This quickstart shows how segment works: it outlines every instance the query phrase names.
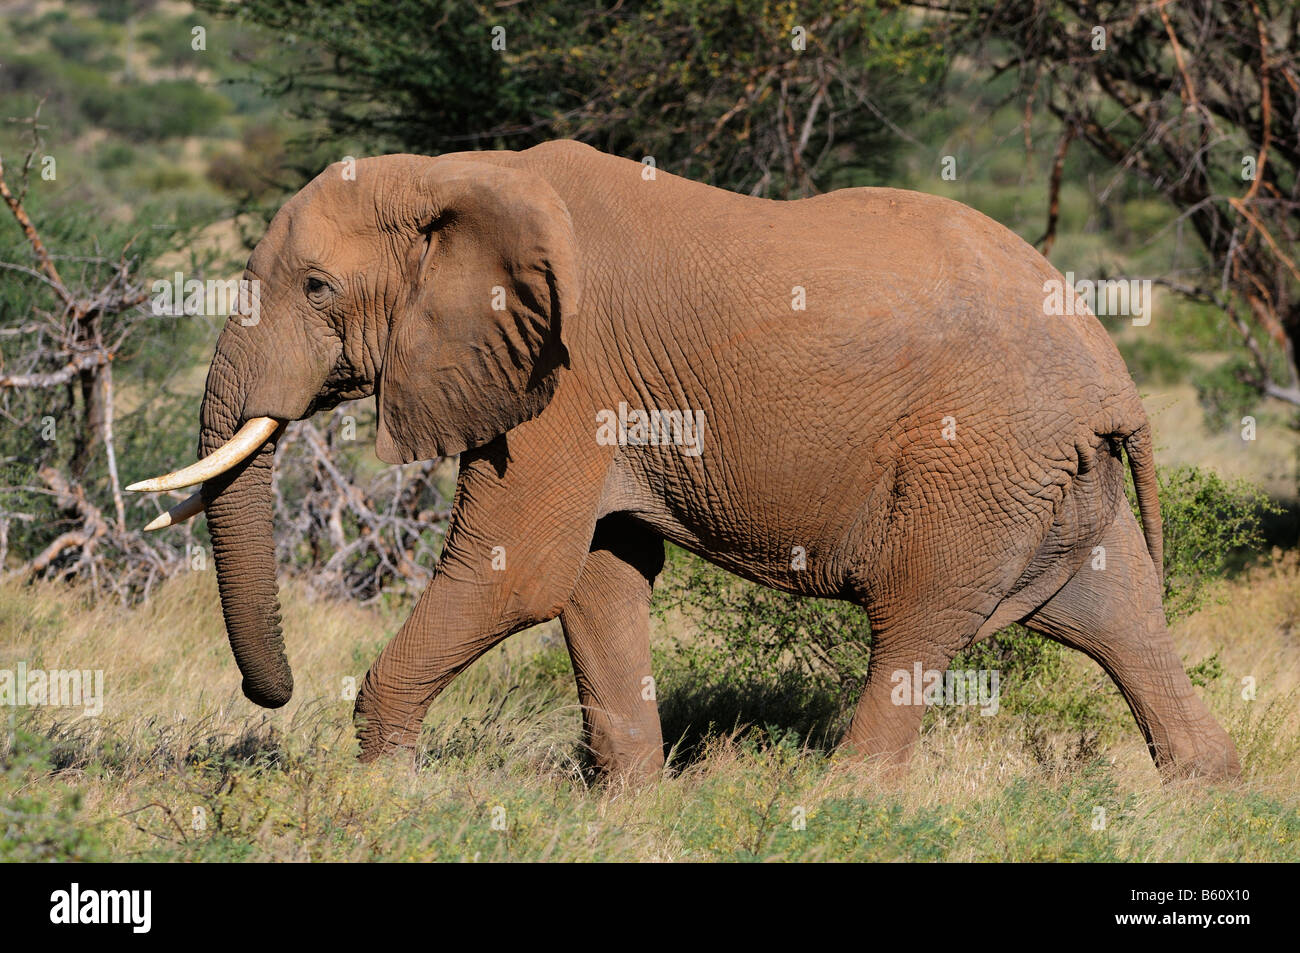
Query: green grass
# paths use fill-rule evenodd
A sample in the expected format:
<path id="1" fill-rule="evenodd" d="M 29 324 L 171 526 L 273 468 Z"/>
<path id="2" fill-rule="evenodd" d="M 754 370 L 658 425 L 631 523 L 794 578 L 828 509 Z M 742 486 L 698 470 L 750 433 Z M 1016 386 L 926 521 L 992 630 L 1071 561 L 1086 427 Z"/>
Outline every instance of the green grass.
<path id="1" fill-rule="evenodd" d="M 161 860 L 864 860 L 1127 861 L 1300 860 L 1300 743 L 1297 730 L 1300 558 L 1281 556 L 1226 586 L 1227 597 L 1180 623 L 1174 633 L 1211 706 L 1238 744 L 1246 770 L 1235 785 L 1161 784 L 1121 699 L 1093 664 L 1075 654 L 1036 670 L 1036 684 L 1004 687 L 1003 711 L 988 719 L 968 709 L 932 709 L 912 768 L 900 779 L 835 757 L 832 745 L 845 717 L 844 705 L 809 686 L 722 681 L 689 666 L 691 633 L 665 622 L 656 636 L 656 663 L 666 734 L 675 745 L 665 778 L 638 789 L 592 781 L 579 739 L 579 718 L 567 657 L 554 624 L 515 637 L 467 671 L 432 707 L 416 760 L 357 765 L 344 677 L 355 677 L 401 621 L 401 613 L 315 600 L 296 584 L 285 590 L 286 634 L 300 689 L 284 710 L 266 713 L 243 700 L 222 631 L 210 572 L 168 583 L 147 606 L 90 605 L 58 586 L 0 587 L 0 666 L 103 667 L 108 694 L 102 718 L 52 708 L 12 709 L 0 748 L 0 859 Z M 1239 686 L 1246 674 L 1256 679 L 1258 697 L 1244 701 Z"/>

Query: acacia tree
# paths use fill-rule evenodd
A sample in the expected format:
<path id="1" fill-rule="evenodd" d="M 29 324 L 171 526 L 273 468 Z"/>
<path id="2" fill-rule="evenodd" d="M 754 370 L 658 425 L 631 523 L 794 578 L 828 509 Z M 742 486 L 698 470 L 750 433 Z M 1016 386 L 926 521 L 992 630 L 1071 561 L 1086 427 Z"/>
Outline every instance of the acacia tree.
<path id="1" fill-rule="evenodd" d="M 1249 358 L 1236 366 L 1239 380 L 1254 391 L 1300 407 L 1300 264 L 1300 62 L 1300 7 L 1283 0 L 1190 0 L 1131 3 L 1126 0 L 958 0 L 942 4 L 954 42 L 979 50 L 994 76 L 1014 71 L 1027 112 L 1045 110 L 1060 122 L 1044 246 L 1054 237 L 1061 169 L 1072 143 L 1082 143 L 1112 164 L 1118 178 L 1136 177 L 1165 199 L 1190 226 L 1204 254 L 1202 265 L 1188 274 L 1162 276 L 1159 282 L 1190 298 L 1215 303 L 1235 327 Z"/>
<path id="2" fill-rule="evenodd" d="M 522 148 L 556 137 L 574 138 L 635 159 L 649 156 L 667 170 L 754 195 L 794 197 L 884 176 L 900 143 L 896 123 L 913 102 L 937 87 L 945 57 L 930 31 L 892 1 L 814 0 L 798 4 L 753 0 L 654 0 L 602 6 L 568 0 L 491 5 L 460 0 L 411 0 L 401 3 L 343 0 L 200 0 L 199 6 L 267 28 L 280 42 L 284 56 L 258 64 L 271 90 L 288 99 L 301 116 L 322 122 L 327 136 L 360 142 L 373 151 L 443 152 L 487 148 Z"/>

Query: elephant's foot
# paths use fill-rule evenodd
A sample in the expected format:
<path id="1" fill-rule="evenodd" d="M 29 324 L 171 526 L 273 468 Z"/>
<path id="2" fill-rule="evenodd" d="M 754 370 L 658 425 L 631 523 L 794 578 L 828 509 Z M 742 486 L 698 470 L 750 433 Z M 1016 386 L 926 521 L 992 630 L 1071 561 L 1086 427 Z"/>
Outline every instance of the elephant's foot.
<path id="1" fill-rule="evenodd" d="M 915 743 L 895 744 L 884 743 L 878 736 L 856 736 L 850 731 L 840 740 L 835 749 L 836 759 L 853 760 L 886 768 L 905 768 L 910 762 Z"/>
<path id="2" fill-rule="evenodd" d="M 1161 766 L 1161 774 L 1164 781 L 1197 780 L 1214 782 L 1238 780 L 1241 773 L 1241 764 L 1232 745 L 1227 748 L 1190 759 L 1176 760 Z"/>
<path id="3" fill-rule="evenodd" d="M 397 728 L 380 717 L 378 707 L 371 700 L 372 696 L 363 688 L 356 700 L 354 711 L 354 724 L 360 748 L 358 760 L 363 763 L 370 763 L 383 758 L 413 757 L 418 741 L 418 722 L 415 729 Z"/>
<path id="4" fill-rule="evenodd" d="M 849 733 L 836 746 L 832 760 L 834 764 L 852 773 L 853 777 L 867 778 L 874 784 L 887 788 L 900 787 L 909 779 L 911 766 L 911 758 L 915 745 L 911 744 L 892 750 L 884 750 L 870 739 L 853 738 Z"/>
<path id="5" fill-rule="evenodd" d="M 1157 743 L 1151 746 L 1153 757 L 1164 781 L 1174 781 L 1194 779 L 1208 781 L 1229 781 L 1237 779 L 1241 773 L 1241 765 L 1234 745 L 1227 733 L 1212 717 L 1197 698 L 1191 698 L 1189 707 L 1200 707 L 1201 715 L 1196 731 L 1183 733 L 1168 740 L 1163 746 Z"/>
<path id="6" fill-rule="evenodd" d="M 604 780 L 639 785 L 661 777 L 665 762 L 661 734 L 657 717 L 643 719 L 641 724 L 592 715 L 588 712 L 585 719 L 588 723 L 586 743 L 593 756 L 593 767 Z"/>
<path id="7" fill-rule="evenodd" d="M 415 746 L 386 743 L 368 743 L 367 740 L 358 735 L 361 745 L 357 758 L 360 763 L 371 763 L 381 760 L 390 760 L 413 759 L 415 754 Z"/>
<path id="8" fill-rule="evenodd" d="M 850 767 L 854 775 L 869 778 L 873 784 L 889 788 L 901 786 L 909 779 L 913 754 L 920 736 L 920 719 L 888 717 L 879 720 L 869 717 L 860 704 L 849 730 L 837 745 L 834 754 L 834 761 Z"/>

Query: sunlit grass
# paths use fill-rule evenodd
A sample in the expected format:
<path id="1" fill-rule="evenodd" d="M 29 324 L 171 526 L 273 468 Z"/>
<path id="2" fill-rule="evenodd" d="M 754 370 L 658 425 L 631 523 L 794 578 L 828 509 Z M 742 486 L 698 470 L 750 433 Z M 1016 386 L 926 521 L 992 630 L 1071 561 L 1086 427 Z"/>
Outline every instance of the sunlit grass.
<path id="1" fill-rule="evenodd" d="M 0 858 L 245 860 L 816 860 L 1300 860 L 1300 560 L 1291 554 L 1224 586 L 1228 599 L 1179 624 L 1174 634 L 1189 666 L 1216 653 L 1224 673 L 1201 690 L 1240 748 L 1245 772 L 1238 784 L 1161 784 L 1121 699 L 1092 662 L 1075 657 L 1034 696 L 1055 701 L 985 718 L 966 710 L 934 711 L 911 769 L 901 781 L 832 757 L 823 738 L 806 747 L 792 699 L 770 699 L 764 730 L 717 731 L 676 761 L 661 783 L 637 789 L 591 782 L 580 746 L 577 701 L 560 634 L 554 624 L 511 639 L 465 673 L 432 708 L 417 761 L 358 766 L 348 687 L 400 623 L 400 614 L 313 598 L 297 584 L 284 588 L 286 639 L 298 682 L 294 700 L 283 711 L 265 712 L 243 699 L 223 631 L 211 573 L 193 573 L 163 586 L 150 604 L 129 610 L 51 585 L 0 588 L 0 667 L 103 668 L 107 698 L 101 718 L 83 718 L 73 709 L 11 710 L 0 754 L 3 834 Z M 674 667 L 673 631 L 658 633 L 662 705 L 692 693 L 691 673 Z M 1092 706 L 1063 705 L 1061 697 L 1097 696 Z M 1241 697 L 1246 677 L 1255 679 L 1255 700 Z"/>

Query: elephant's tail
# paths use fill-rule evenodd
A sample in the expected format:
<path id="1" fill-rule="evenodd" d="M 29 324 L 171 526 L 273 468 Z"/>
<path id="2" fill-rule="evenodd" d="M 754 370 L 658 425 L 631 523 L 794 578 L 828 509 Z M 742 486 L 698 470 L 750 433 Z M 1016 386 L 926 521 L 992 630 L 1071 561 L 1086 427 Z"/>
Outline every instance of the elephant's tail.
<path id="1" fill-rule="evenodd" d="M 1144 421 L 1139 428 L 1121 438 L 1132 474 L 1146 544 L 1156 570 L 1158 580 L 1163 588 L 1163 537 L 1162 520 L 1158 494 L 1158 483 L 1154 459 L 1152 438 L 1150 424 Z"/>

